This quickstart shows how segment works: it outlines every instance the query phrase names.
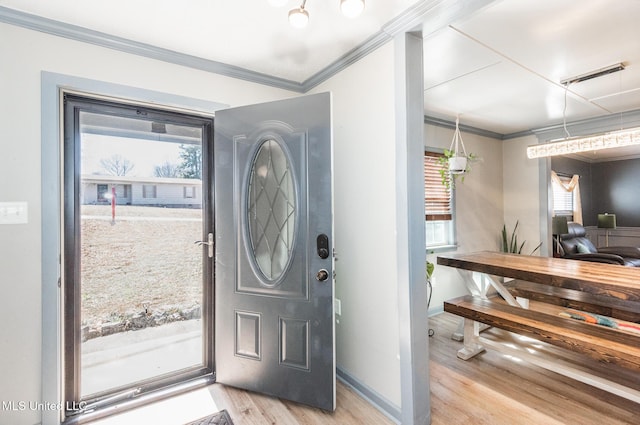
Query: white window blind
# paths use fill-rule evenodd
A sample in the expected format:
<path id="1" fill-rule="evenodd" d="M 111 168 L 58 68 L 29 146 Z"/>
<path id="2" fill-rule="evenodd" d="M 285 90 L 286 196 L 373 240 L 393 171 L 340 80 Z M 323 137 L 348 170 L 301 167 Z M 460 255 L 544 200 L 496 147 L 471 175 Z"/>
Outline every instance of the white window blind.
<path id="1" fill-rule="evenodd" d="M 439 158 L 444 156 L 443 154 L 431 152 L 425 152 L 424 157 L 425 203 L 425 220 L 430 221 L 452 220 L 452 201 L 450 188 L 442 184 L 442 178 L 439 171 L 441 167 L 438 162 Z M 447 173 L 447 178 L 451 178 Z"/>
<path id="2" fill-rule="evenodd" d="M 573 192 L 569 192 L 559 185 L 556 182 L 552 181 L 553 199 L 553 207 L 555 215 L 573 215 L 573 207 L 574 201 L 573 196 Z M 568 184 L 570 179 L 566 177 L 560 177 L 560 179 L 563 183 Z"/>

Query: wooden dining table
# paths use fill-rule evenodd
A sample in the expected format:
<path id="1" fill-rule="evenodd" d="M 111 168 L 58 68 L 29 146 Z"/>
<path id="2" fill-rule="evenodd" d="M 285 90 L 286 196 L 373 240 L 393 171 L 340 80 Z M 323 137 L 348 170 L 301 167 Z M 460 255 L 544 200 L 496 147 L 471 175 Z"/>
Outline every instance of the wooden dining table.
<path id="1" fill-rule="evenodd" d="M 504 285 L 505 281 L 514 279 L 578 291 L 606 299 L 609 304 L 617 304 L 640 311 L 640 268 L 559 258 L 534 256 L 488 251 L 438 255 L 437 264 L 456 268 L 470 294 L 476 297 L 486 298 L 492 294 L 491 288 L 501 295 L 508 304 L 527 308 L 528 299 L 516 299 Z M 463 337 L 463 322 L 452 335 L 452 339 L 462 341 Z M 478 273 L 474 278 L 473 272 Z"/>
<path id="2" fill-rule="evenodd" d="M 558 287 L 582 291 L 594 295 L 605 296 L 628 301 L 640 301 L 640 268 L 558 258 L 533 256 L 486 251 L 472 253 L 439 255 L 437 259 L 438 264 L 457 268 L 463 270 L 482 273 L 488 275 L 516 279 Z M 502 294 L 501 281 L 493 281 L 489 282 Z M 472 285 L 477 288 L 477 283 Z"/>

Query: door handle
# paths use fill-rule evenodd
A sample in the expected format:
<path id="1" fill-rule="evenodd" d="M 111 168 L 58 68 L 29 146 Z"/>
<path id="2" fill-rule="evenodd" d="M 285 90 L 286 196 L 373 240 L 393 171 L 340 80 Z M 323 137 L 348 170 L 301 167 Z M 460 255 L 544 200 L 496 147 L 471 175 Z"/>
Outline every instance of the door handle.
<path id="1" fill-rule="evenodd" d="M 321 282 L 327 280 L 329 276 L 329 274 L 327 270 L 326 269 L 322 269 L 318 271 L 316 275 L 316 279 Z"/>
<path id="2" fill-rule="evenodd" d="M 200 246 L 205 245 L 207 245 L 208 249 L 208 256 L 209 258 L 213 258 L 214 252 L 214 244 L 213 233 L 208 233 L 207 241 L 196 241 L 193 243 Z"/>

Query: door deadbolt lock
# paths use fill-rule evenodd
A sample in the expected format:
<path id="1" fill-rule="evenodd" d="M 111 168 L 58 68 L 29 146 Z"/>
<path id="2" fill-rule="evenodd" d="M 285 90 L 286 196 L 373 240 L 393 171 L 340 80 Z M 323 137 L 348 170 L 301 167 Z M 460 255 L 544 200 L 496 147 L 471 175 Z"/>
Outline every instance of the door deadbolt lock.
<path id="1" fill-rule="evenodd" d="M 316 279 L 321 282 L 327 280 L 329 276 L 329 274 L 327 270 L 326 269 L 322 269 L 318 271 L 316 275 Z"/>
<path id="2" fill-rule="evenodd" d="M 325 259 L 329 257 L 329 240 L 327 235 L 325 234 L 322 234 L 318 235 L 316 240 L 317 246 L 317 252 L 318 256 L 322 259 Z"/>

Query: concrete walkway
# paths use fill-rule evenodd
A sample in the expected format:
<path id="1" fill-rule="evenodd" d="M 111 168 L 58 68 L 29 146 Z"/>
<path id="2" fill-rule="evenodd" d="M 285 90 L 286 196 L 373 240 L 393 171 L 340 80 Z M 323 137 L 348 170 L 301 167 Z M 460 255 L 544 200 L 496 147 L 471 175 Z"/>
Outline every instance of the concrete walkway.
<path id="1" fill-rule="evenodd" d="M 82 343 L 82 373 L 81 391 L 83 396 L 156 376 L 201 364 L 202 358 L 202 320 L 189 320 L 188 321 L 174 322 L 160 326 L 125 332 L 92 339 Z"/>

